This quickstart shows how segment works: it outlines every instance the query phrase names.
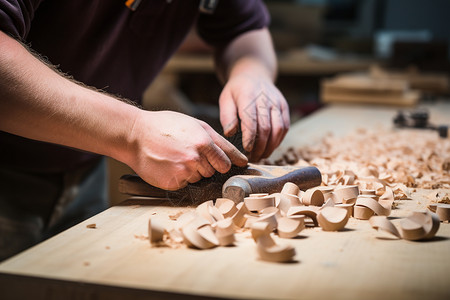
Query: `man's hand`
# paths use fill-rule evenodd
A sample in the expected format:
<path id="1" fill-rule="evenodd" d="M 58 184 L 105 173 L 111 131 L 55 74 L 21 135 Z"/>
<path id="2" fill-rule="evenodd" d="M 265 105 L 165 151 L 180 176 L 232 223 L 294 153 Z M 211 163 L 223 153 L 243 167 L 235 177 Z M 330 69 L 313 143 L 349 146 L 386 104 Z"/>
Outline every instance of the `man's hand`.
<path id="1" fill-rule="evenodd" d="M 288 105 L 285 99 L 278 89 L 275 87 L 270 78 L 266 78 L 260 74 L 241 74 L 231 78 L 225 86 L 219 99 L 220 111 L 220 119 L 226 136 L 231 136 L 235 134 L 238 128 L 239 122 L 237 117 L 239 116 L 242 133 L 242 141 L 244 149 L 249 153 L 249 160 L 256 162 L 263 158 L 267 158 L 281 142 L 289 129 L 290 122 Z"/>
<path id="2" fill-rule="evenodd" d="M 168 189 L 177 189 L 202 178 L 212 176 L 216 170 L 223 173 L 229 170 L 232 163 L 241 166 L 247 165 L 247 158 L 208 125 L 196 119 L 178 113 L 168 112 L 147 112 L 107 95 L 85 87 L 64 77 L 47 66 L 26 50 L 21 44 L 0 31 L 0 130 L 32 139 L 64 145 L 112 157 L 129 165 L 147 182 L 158 187 Z"/>
<path id="3" fill-rule="evenodd" d="M 247 158 L 236 148 L 204 122 L 182 114 L 168 111 L 156 112 L 141 111 L 137 117 L 130 136 L 130 147 L 128 151 L 130 155 L 128 164 L 147 182 L 155 186 L 170 190 L 175 190 L 197 181 L 204 177 L 210 177 L 217 171 L 223 173 L 227 172 L 233 164 L 244 167 L 247 163 Z"/>
<path id="4" fill-rule="evenodd" d="M 217 50 L 215 56 L 218 73 L 221 80 L 226 83 L 219 100 L 221 113 L 220 119 L 226 136 L 232 136 L 240 124 L 243 136 L 242 141 L 244 149 L 248 152 L 250 161 L 256 162 L 263 158 L 267 158 L 281 142 L 289 129 L 290 123 L 288 106 L 285 99 L 273 83 L 277 67 L 276 58 L 268 28 L 263 28 L 241 34 L 224 47 Z"/>

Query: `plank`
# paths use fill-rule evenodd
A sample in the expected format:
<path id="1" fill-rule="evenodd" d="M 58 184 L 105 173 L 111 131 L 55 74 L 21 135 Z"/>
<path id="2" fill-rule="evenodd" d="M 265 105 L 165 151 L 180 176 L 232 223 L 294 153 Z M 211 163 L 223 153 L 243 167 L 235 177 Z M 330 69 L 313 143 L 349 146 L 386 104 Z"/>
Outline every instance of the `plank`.
<path id="1" fill-rule="evenodd" d="M 362 299 L 392 298 L 397 299 L 444 299 L 450 296 L 448 281 L 450 238 L 450 224 L 442 224 L 435 238 L 426 242 L 415 242 L 393 239 L 372 229 L 368 222 L 351 219 L 343 232 L 325 232 L 318 228 L 303 230 L 297 239 L 278 241 L 292 244 L 297 250 L 296 262 L 284 264 L 268 263 L 257 259 L 255 245 L 249 234 L 238 235 L 237 247 L 222 247 L 204 251 L 189 249 L 152 248 L 148 242 L 135 237 L 146 233 L 148 218 L 159 218 L 170 225 L 168 215 L 193 209 L 189 207 L 172 207 L 170 202 L 163 202 L 150 199 L 131 199 L 121 205 L 113 207 L 26 251 L 0 264 L 0 288 L 2 299 L 60 299 L 68 297 L 79 299 L 118 299 L 126 297 L 130 299 L 176 299 L 184 297 L 270 299 Z M 357 127 L 389 126 L 395 110 L 372 106 L 344 106 L 329 107 L 294 125 L 282 147 L 307 145 L 330 131 L 341 136 Z M 430 190 L 419 190 L 412 195 L 413 200 L 402 200 L 392 215 L 395 222 L 417 209 L 424 209 L 428 201 L 425 196 Z M 436 122 L 448 122 L 449 104 L 443 103 L 436 106 L 430 111 Z M 96 223 L 96 229 L 86 228 L 91 223 Z"/>
<path id="2" fill-rule="evenodd" d="M 267 299 L 295 299 L 300 297 L 308 299 L 329 297 L 339 299 L 377 299 L 384 296 L 400 299 L 441 298 L 450 295 L 446 276 L 450 263 L 446 257 L 450 246 L 450 224 L 442 224 L 436 239 L 424 243 L 376 238 L 381 235 L 369 227 L 368 222 L 351 219 L 345 232 L 324 232 L 319 228 L 304 230 L 299 238 L 287 241 L 297 249 L 297 262 L 285 264 L 276 264 L 260 261 L 255 258 L 255 246 L 249 235 L 239 238 L 237 247 L 217 248 L 206 251 L 187 249 L 151 248 L 148 242 L 138 239 L 133 235 L 145 233 L 149 216 L 160 217 L 167 220 L 167 215 L 180 211 L 178 207 L 153 206 L 151 201 L 132 200 L 120 206 L 116 206 L 1 264 L 0 272 L 11 274 L 97 285 L 96 295 L 102 295 L 103 287 L 121 287 L 127 289 L 146 290 L 154 292 L 238 298 Z M 400 216 L 410 210 L 414 200 L 402 204 L 407 208 L 394 211 L 394 216 Z M 88 229 L 86 224 L 96 223 L 98 229 Z M 28 292 L 22 287 L 19 292 Z"/>

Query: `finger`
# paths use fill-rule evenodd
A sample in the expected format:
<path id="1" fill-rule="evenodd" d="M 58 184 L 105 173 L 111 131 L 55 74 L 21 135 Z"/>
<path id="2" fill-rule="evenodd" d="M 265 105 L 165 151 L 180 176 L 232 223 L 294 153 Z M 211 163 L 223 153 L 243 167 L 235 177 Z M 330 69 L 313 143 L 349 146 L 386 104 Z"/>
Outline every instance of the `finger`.
<path id="1" fill-rule="evenodd" d="M 290 126 L 290 118 L 289 107 L 286 101 L 282 95 L 281 96 L 283 100 L 280 107 L 281 107 L 281 113 L 284 126 L 284 131 L 283 138 L 282 138 L 283 140 L 289 130 Z"/>
<path id="2" fill-rule="evenodd" d="M 246 166 L 248 162 L 247 157 L 243 154 L 232 144 L 220 135 L 206 123 L 202 123 L 205 129 L 210 136 L 217 148 L 216 151 L 218 152 L 216 157 L 213 156 L 214 152 L 211 152 L 209 157 L 207 157 L 208 160 L 215 169 L 220 172 L 223 173 L 228 171 L 232 164 L 239 166 Z M 211 163 L 211 159 L 215 160 L 220 159 L 218 160 L 224 159 L 221 155 L 223 154 L 227 161 L 231 163 L 228 165 L 222 165 L 221 170 L 228 169 L 223 172 L 216 168 L 216 166 Z M 217 151 L 218 148 L 221 151 Z"/>
<path id="3" fill-rule="evenodd" d="M 185 180 L 189 183 L 193 183 L 197 182 L 202 179 L 202 178 L 201 174 L 197 171 L 193 171 L 195 172 L 190 173 L 192 174 Z"/>
<path id="4" fill-rule="evenodd" d="M 242 142 L 243 147 L 245 151 L 250 152 L 253 150 L 256 138 L 257 130 L 257 109 L 255 103 L 251 103 L 243 108 L 239 108 L 239 116 L 241 120 Z"/>
<path id="5" fill-rule="evenodd" d="M 271 111 L 271 133 L 264 152 L 262 155 L 262 158 L 266 158 L 270 156 L 274 150 L 278 147 L 282 140 L 285 134 L 285 130 L 284 123 L 282 116 L 282 114 L 279 108 L 274 107 Z"/>
<path id="6" fill-rule="evenodd" d="M 216 144 L 212 143 L 209 149 L 210 150 L 205 151 L 204 155 L 205 155 L 208 161 L 214 169 L 221 173 L 225 173 L 229 171 L 231 167 L 232 164 L 230 160 L 223 150 L 219 148 Z"/>
<path id="7" fill-rule="evenodd" d="M 203 156 L 197 167 L 200 174 L 202 176 L 206 178 L 208 178 L 212 176 L 215 172 L 215 170 L 208 161 L 206 157 Z"/>
<path id="8" fill-rule="evenodd" d="M 237 108 L 231 94 L 225 91 L 221 95 L 219 100 L 220 110 L 220 120 L 225 136 L 233 136 L 236 132 L 238 128 Z"/>
<path id="9" fill-rule="evenodd" d="M 265 105 L 257 105 L 257 121 L 258 119 L 257 128 L 257 132 L 255 144 L 251 154 L 251 161 L 257 162 L 261 159 L 262 155 L 265 151 L 267 143 L 270 137 L 271 131 L 271 114 L 270 109 L 267 109 Z"/>

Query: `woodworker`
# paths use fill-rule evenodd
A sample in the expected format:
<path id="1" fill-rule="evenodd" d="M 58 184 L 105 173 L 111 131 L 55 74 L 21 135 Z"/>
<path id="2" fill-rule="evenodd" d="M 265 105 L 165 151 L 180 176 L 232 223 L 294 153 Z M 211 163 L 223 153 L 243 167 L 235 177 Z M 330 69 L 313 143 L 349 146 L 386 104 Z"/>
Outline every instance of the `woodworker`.
<path id="1" fill-rule="evenodd" d="M 242 142 L 250 161 L 256 161 L 269 155 L 281 142 L 289 127 L 289 115 L 286 101 L 273 83 L 276 71 L 276 60 L 268 29 L 269 15 L 261 0 L 226 0 L 222 1 L 178 0 L 72 0 L 0 0 L 0 259 L 4 259 L 104 209 L 107 205 L 104 154 L 128 165 L 148 183 L 166 189 L 174 190 L 218 172 L 227 172 L 233 164 L 241 166 L 247 165 L 247 158 L 206 123 L 185 115 L 168 111 L 145 111 L 130 103 L 139 102 L 144 90 L 159 72 L 193 26 L 197 26 L 199 35 L 214 48 L 218 75 L 225 84 L 219 100 L 221 122 L 225 136 L 232 136 L 240 124 L 243 134 Z"/>

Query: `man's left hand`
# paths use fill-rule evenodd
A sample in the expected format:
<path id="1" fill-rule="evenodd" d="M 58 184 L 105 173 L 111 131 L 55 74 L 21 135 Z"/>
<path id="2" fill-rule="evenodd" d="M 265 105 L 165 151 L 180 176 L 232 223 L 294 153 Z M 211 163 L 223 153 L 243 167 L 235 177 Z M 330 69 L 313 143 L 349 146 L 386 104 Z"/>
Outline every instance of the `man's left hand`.
<path id="1" fill-rule="evenodd" d="M 242 132 L 242 141 L 244 150 L 249 153 L 249 161 L 256 162 L 263 158 L 267 158 L 282 141 L 288 130 L 290 125 L 289 110 L 287 102 L 281 93 L 275 86 L 270 78 L 261 74 L 242 73 L 238 75 L 231 77 L 225 86 L 222 92 L 219 100 L 220 110 L 220 120 L 223 127 L 225 136 L 232 136 L 238 131 L 239 119 Z"/>

